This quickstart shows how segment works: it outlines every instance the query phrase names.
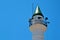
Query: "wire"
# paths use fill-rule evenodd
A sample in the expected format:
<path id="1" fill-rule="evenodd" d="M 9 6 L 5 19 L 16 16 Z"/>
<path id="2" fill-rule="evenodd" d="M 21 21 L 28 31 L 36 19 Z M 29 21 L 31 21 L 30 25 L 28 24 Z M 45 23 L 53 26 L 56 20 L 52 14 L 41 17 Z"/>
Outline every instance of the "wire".
<path id="1" fill-rule="evenodd" d="M 39 0 L 33 0 L 32 5 L 32 14 L 34 10 L 34 4 L 37 6 L 39 4 Z"/>
<path id="2" fill-rule="evenodd" d="M 34 6 L 33 8 L 34 4 L 33 2 L 32 5 L 32 12 L 33 14 Z"/>

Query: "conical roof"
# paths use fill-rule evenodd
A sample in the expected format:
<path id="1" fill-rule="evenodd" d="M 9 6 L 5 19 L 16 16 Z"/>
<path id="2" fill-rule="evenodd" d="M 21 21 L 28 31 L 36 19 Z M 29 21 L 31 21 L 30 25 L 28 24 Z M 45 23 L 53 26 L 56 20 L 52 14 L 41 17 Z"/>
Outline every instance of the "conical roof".
<path id="1" fill-rule="evenodd" d="M 38 15 L 40 15 L 44 17 L 39 7 L 40 6 L 37 6 L 35 11 L 33 15 L 33 16 Z"/>
<path id="2" fill-rule="evenodd" d="M 35 14 L 40 13 L 41 13 L 39 6 L 37 6 L 35 12 Z"/>

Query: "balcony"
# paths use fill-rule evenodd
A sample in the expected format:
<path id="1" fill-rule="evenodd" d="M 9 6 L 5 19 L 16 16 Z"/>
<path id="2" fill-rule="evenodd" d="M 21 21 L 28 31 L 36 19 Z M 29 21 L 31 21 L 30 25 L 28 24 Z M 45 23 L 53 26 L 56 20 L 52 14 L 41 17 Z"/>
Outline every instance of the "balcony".
<path id="1" fill-rule="evenodd" d="M 37 23 L 45 25 L 47 28 L 47 24 L 48 22 L 47 21 L 39 20 L 30 20 L 29 22 L 29 26 L 34 25 L 32 24 L 37 24 Z"/>

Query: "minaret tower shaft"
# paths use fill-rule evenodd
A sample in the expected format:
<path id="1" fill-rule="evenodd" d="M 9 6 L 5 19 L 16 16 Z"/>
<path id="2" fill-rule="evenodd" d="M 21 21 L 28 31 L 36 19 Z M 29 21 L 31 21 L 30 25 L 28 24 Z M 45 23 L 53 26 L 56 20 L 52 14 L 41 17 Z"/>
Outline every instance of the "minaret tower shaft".
<path id="1" fill-rule="evenodd" d="M 45 32 L 47 27 L 47 23 L 44 19 L 44 17 L 39 7 L 40 6 L 37 6 L 35 11 L 32 17 L 29 21 L 30 30 L 32 33 L 32 40 L 44 40 L 44 32 Z"/>

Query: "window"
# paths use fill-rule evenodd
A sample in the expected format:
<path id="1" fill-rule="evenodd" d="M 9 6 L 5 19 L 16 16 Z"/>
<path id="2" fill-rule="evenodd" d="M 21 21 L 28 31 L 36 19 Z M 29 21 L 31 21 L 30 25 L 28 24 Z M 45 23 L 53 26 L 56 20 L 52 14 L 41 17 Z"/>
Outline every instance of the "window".
<path id="1" fill-rule="evenodd" d="M 41 17 L 38 17 L 38 19 L 41 19 Z"/>

